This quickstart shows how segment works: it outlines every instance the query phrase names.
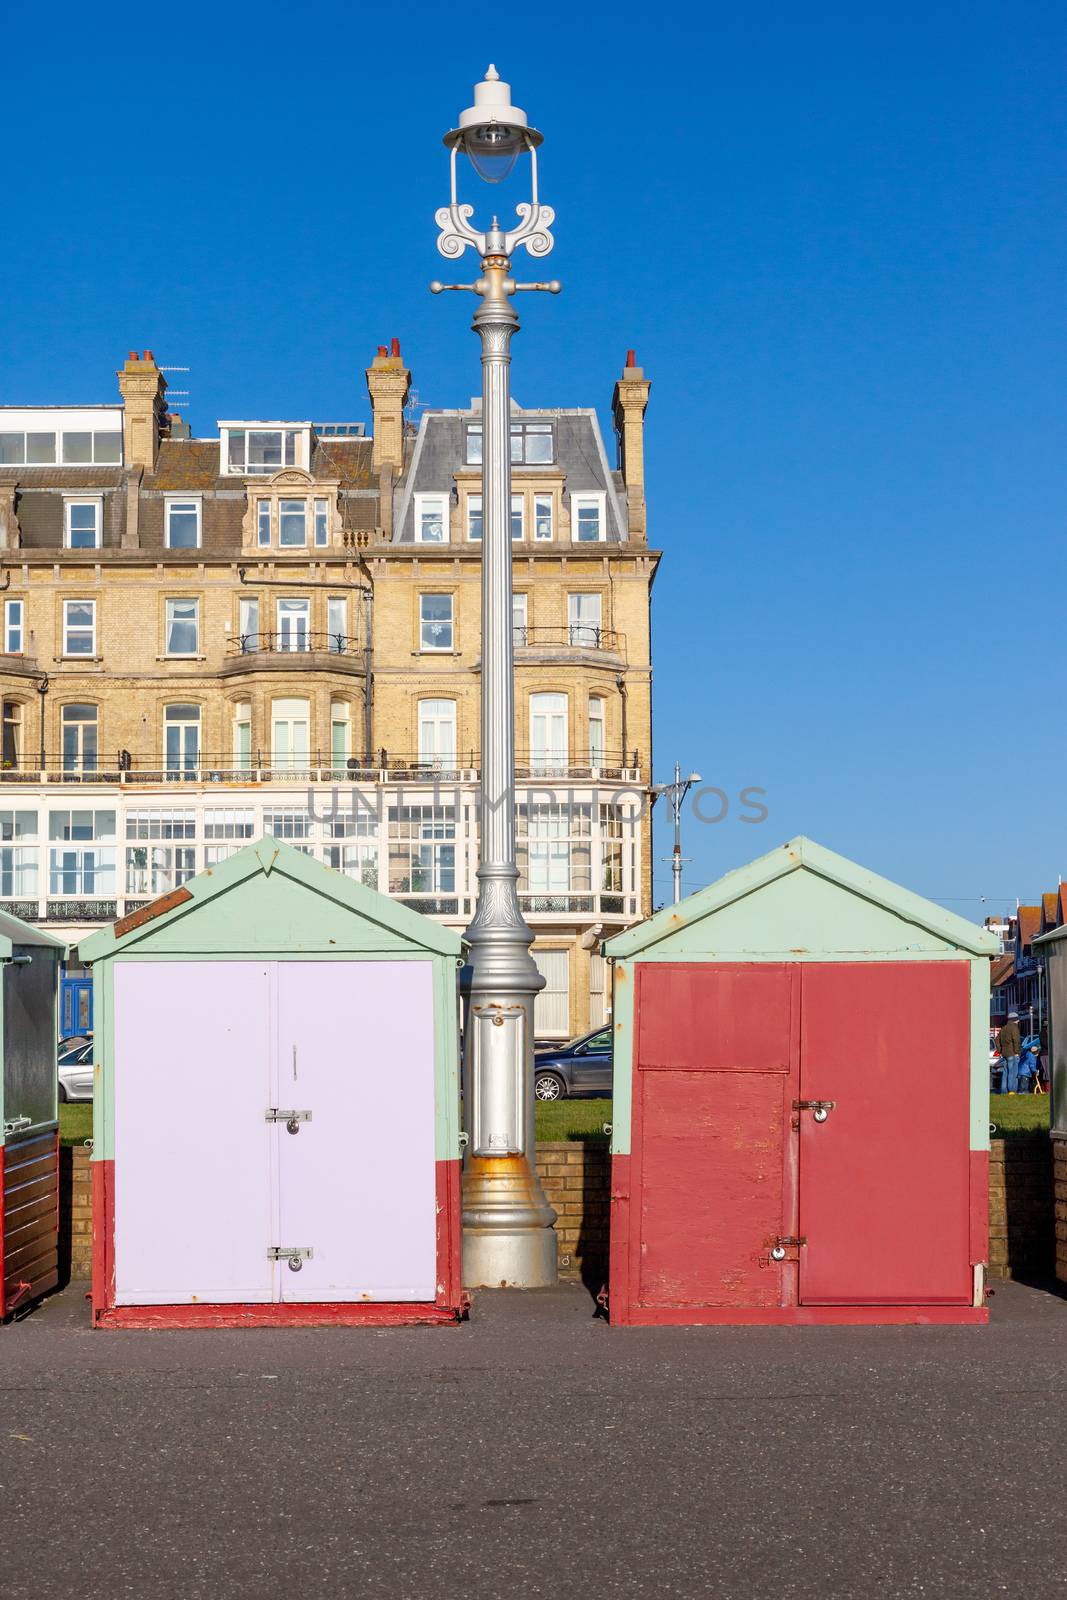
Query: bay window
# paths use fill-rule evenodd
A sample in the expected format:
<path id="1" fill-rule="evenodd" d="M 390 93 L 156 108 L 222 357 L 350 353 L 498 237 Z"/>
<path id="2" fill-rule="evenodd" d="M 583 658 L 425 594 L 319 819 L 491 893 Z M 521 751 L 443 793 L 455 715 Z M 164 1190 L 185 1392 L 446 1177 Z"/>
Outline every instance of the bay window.
<path id="1" fill-rule="evenodd" d="M 600 697 L 591 697 L 588 706 L 588 727 L 589 761 L 590 766 L 596 769 L 603 768 L 605 757 L 605 700 Z"/>
<path id="2" fill-rule="evenodd" d="M 454 894 L 456 885 L 456 809 L 453 805 L 417 805 L 389 807 L 388 890 L 394 894 Z"/>
<path id="3" fill-rule="evenodd" d="M 0 706 L 0 765 L 5 769 L 14 769 L 18 767 L 22 743 L 22 707 L 17 701 L 4 700 Z"/>
<path id="4" fill-rule="evenodd" d="M 295 770 L 306 766 L 308 761 L 310 704 L 306 699 L 286 698 L 273 700 L 271 710 L 272 742 L 272 767 L 283 770 Z"/>
<path id="5" fill-rule="evenodd" d="M 233 704 L 233 759 L 235 768 L 240 771 L 250 770 L 252 765 L 252 741 L 251 703 L 246 700 Z"/>
<path id="6" fill-rule="evenodd" d="M 310 619 L 310 600 L 302 598 L 284 598 L 277 601 L 277 648 L 284 652 L 307 652 L 310 647 L 309 627 Z"/>
<path id="7" fill-rule="evenodd" d="M 164 707 L 164 734 L 166 771 L 169 777 L 194 777 L 200 761 L 201 714 L 199 705 L 190 703 L 175 703 Z"/>
<path id="8" fill-rule="evenodd" d="M 53 896 L 110 896 L 116 893 L 115 811 L 85 810 L 53 811 L 49 817 L 49 894 Z"/>
<path id="9" fill-rule="evenodd" d="M 7 899 L 35 899 L 38 892 L 38 822 L 36 810 L 0 810 L 0 897 Z"/>
<path id="10" fill-rule="evenodd" d="M 568 641 L 573 647 L 598 648 L 601 642 L 602 596 L 594 592 L 578 592 L 568 594 Z"/>
<path id="11" fill-rule="evenodd" d="M 592 808 L 590 803 L 556 802 L 519 803 L 516 808 L 516 845 L 520 893 L 534 896 L 553 897 L 590 893 L 592 886 Z"/>
<path id="12" fill-rule="evenodd" d="M 566 773 L 568 757 L 568 699 L 565 693 L 538 693 L 530 696 L 530 767 L 532 772 L 539 774 Z"/>
<path id="13" fill-rule="evenodd" d="M 98 710 L 94 704 L 67 704 L 61 710 L 62 767 L 65 773 L 93 772 L 97 771 L 98 745 Z"/>
<path id="14" fill-rule="evenodd" d="M 302 499 L 280 499 L 279 504 L 279 543 L 281 547 L 304 547 L 307 542 L 307 501 Z"/>
<path id="15" fill-rule="evenodd" d="M 418 762 L 441 771 L 455 766 L 456 752 L 456 701 L 449 699 L 428 699 L 418 702 Z"/>

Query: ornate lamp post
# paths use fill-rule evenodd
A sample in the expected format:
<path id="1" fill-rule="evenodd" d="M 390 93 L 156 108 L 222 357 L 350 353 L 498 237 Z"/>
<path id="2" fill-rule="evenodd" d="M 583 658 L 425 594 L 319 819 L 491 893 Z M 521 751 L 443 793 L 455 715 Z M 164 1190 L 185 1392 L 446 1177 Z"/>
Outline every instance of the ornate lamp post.
<path id="1" fill-rule="evenodd" d="M 472 323 L 482 346 L 482 602 L 480 855 L 477 906 L 466 935 L 471 955 L 465 983 L 464 1097 L 469 1140 L 463 1174 L 464 1284 L 542 1287 L 556 1282 L 555 1214 L 545 1199 L 532 1159 L 535 1147 L 532 1083 L 534 998 L 544 983 L 529 952 L 533 937 L 518 904 L 515 834 L 509 342 L 520 323 L 511 299 L 517 289 L 559 290 L 559 283 L 517 284 L 510 277 L 511 255 L 521 243 L 533 257 L 551 252 L 553 211 L 538 200 L 536 150 L 543 138 L 510 99 L 510 90 L 491 65 L 484 81 L 475 87 L 475 102 L 443 140 L 451 153 L 451 202 L 437 212 L 439 252 L 453 260 L 472 247 L 481 258 L 482 276 L 472 285 L 431 284 L 431 291 L 468 290 L 480 298 Z M 532 199 L 517 206 L 519 227 L 504 231 L 495 216 L 485 234 L 470 226 L 475 207 L 457 200 L 457 159 L 465 152 L 481 179 L 494 184 L 507 176 L 524 150 L 530 156 Z"/>

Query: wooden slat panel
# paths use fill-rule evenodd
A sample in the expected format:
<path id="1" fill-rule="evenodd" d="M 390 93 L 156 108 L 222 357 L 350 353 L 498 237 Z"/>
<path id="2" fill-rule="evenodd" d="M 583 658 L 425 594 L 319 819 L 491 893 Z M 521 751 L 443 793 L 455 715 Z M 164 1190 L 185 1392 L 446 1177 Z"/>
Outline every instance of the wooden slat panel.
<path id="1" fill-rule="evenodd" d="M 4 1301 L 7 1311 L 17 1309 L 58 1284 L 58 1255 L 54 1252 L 43 1258 L 27 1272 L 16 1273 L 4 1282 Z M 29 1288 L 19 1293 L 21 1284 L 28 1284 Z"/>
<path id="2" fill-rule="evenodd" d="M 21 1248 L 5 1255 L 3 1267 L 5 1279 L 9 1279 L 13 1275 L 28 1276 L 27 1269 L 40 1261 L 57 1256 L 58 1250 L 55 1233 L 33 1241 Z"/>
<path id="3" fill-rule="evenodd" d="M 57 1181 L 56 1174 L 52 1173 L 21 1186 L 10 1193 L 5 1190 L 4 1203 L 5 1212 L 11 1206 L 20 1206 L 45 1195 L 55 1195 L 57 1190 Z"/>
<path id="4" fill-rule="evenodd" d="M 30 1183 L 43 1176 L 55 1176 L 58 1170 L 58 1163 L 54 1153 L 50 1156 L 41 1156 L 31 1161 L 27 1161 L 13 1167 L 5 1163 L 5 1172 L 4 1191 L 5 1197 L 11 1196 L 22 1185 Z"/>
<path id="5" fill-rule="evenodd" d="M 12 1253 L 34 1239 L 56 1237 L 58 1233 L 57 1220 L 53 1209 L 51 1213 L 27 1219 L 23 1224 L 17 1227 L 9 1226 L 5 1218 L 4 1243 L 4 1251 L 5 1259 Z"/>
<path id="6" fill-rule="evenodd" d="M 28 1223 L 41 1217 L 47 1217 L 55 1226 L 56 1208 L 56 1199 L 54 1191 L 24 1204 L 6 1209 L 4 1217 L 4 1234 L 10 1234 Z"/>

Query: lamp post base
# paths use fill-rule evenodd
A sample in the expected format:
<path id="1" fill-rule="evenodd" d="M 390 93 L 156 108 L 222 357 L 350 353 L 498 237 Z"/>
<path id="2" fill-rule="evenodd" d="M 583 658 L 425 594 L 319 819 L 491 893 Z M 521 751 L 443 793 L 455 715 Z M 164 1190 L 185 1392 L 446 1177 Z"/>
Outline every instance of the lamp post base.
<path id="1" fill-rule="evenodd" d="M 463 1287 L 545 1288 L 557 1283 L 557 1244 L 554 1230 L 555 1212 L 546 1200 L 540 1182 L 524 1154 L 499 1157 L 469 1157 L 464 1170 L 462 1185 L 463 1211 Z"/>

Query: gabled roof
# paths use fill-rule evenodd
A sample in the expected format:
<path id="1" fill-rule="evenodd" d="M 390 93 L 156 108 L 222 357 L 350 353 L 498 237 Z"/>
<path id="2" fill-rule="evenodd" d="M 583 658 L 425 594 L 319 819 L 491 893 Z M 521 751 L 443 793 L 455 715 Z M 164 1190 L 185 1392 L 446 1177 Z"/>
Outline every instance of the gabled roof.
<path id="1" fill-rule="evenodd" d="M 456 932 L 305 855 L 287 843 L 267 835 L 217 865 L 202 872 L 183 887 L 164 896 L 113 925 L 101 929 L 79 943 L 79 957 L 91 963 L 156 936 L 171 925 L 255 879 L 277 875 L 352 912 L 365 923 L 374 924 L 398 941 L 438 954 L 460 957 L 463 943 Z"/>
<path id="2" fill-rule="evenodd" d="M 57 949 L 65 955 L 68 947 L 66 941 L 41 928 L 5 911 L 0 911 L 0 955 L 10 955 L 12 946 L 30 946 L 45 947 Z"/>
<path id="3" fill-rule="evenodd" d="M 1048 931 L 1059 925 L 1059 896 L 1057 892 L 1045 892 L 1042 896 L 1042 931 Z"/>
<path id="4" fill-rule="evenodd" d="M 1041 931 L 1041 908 L 1037 906 L 1025 906 L 1019 905 L 1016 916 L 1018 932 L 1017 937 L 1019 950 L 1032 943 L 1033 939 L 1038 936 Z"/>
<path id="5" fill-rule="evenodd" d="M 892 913 L 949 944 L 974 955 L 998 955 L 999 942 L 993 934 L 800 835 L 779 848 L 724 877 L 675 906 L 666 907 L 651 918 L 604 943 L 604 953 L 612 958 L 635 956 L 693 924 L 794 872 L 806 871 Z"/>

